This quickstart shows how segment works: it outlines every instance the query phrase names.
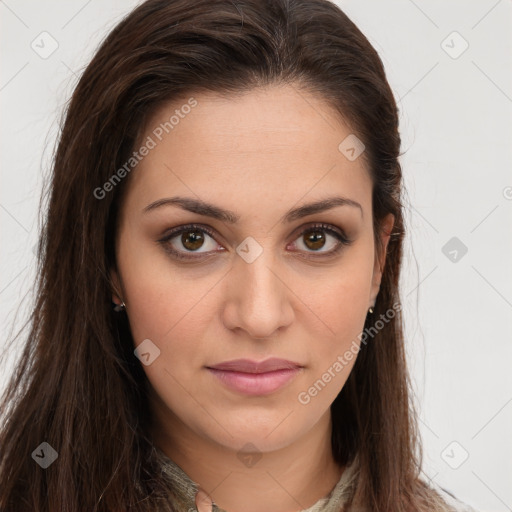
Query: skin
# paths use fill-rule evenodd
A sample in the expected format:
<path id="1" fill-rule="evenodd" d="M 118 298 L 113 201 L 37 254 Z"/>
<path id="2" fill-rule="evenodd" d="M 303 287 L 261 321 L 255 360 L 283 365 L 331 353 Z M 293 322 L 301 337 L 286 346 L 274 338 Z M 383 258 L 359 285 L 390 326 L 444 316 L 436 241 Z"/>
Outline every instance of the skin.
<path id="1" fill-rule="evenodd" d="M 299 403 L 298 394 L 308 390 L 351 345 L 363 331 L 366 314 L 378 294 L 393 215 L 386 217 L 382 254 L 376 251 L 372 223 L 371 182 L 362 157 L 350 162 L 337 147 L 352 131 L 324 101 L 291 85 L 261 88 L 227 99 L 210 92 L 193 95 L 198 103 L 144 158 L 130 175 L 116 240 L 117 270 L 111 270 L 116 288 L 113 301 L 124 301 L 136 347 L 148 337 L 160 350 L 160 355 L 144 369 L 151 384 L 150 404 L 153 415 L 152 436 L 156 444 L 223 508 L 231 512 L 289 512 L 305 509 L 330 492 L 344 471 L 332 459 L 330 406 L 343 386 L 355 362 L 355 357 L 307 404 Z M 273 356 L 297 361 L 305 367 L 283 387 L 268 396 L 245 396 L 227 388 L 204 367 L 242 357 L 260 361 Z M 196 251 L 210 254 L 202 260 L 176 260 L 158 242 L 171 228 L 197 222 L 214 230 L 214 239 L 204 232 L 204 243 Z M 174 195 L 200 199 L 237 213 L 241 219 L 234 225 L 173 206 L 164 206 L 143 214 L 143 209 L 154 201 Z M 279 221 L 289 209 L 338 194 L 358 202 L 363 209 L 343 205 L 284 224 Z M 321 257 L 337 246 L 337 239 L 324 230 L 325 246 L 308 245 L 304 229 L 319 221 L 340 229 L 354 241 L 332 257 Z M 151 117 L 141 141 L 185 103 L 186 99 L 166 104 Z M 235 250 L 250 235 L 264 251 L 249 264 Z M 243 463 L 240 456 L 248 442 L 256 447 L 259 460 L 251 466 Z M 168 244 L 185 255 L 196 254 L 178 234 Z"/>

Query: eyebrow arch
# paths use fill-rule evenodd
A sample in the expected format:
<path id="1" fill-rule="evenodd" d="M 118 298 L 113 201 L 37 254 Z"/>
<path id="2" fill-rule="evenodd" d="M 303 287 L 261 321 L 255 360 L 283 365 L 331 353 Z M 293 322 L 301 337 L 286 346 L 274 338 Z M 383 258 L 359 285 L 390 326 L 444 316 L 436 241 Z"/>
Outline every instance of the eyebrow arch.
<path id="1" fill-rule="evenodd" d="M 163 198 L 153 202 L 146 206 L 143 210 L 144 214 L 164 206 L 175 205 L 185 210 L 201 215 L 211 217 L 223 222 L 234 224 L 238 222 L 240 216 L 230 210 L 223 209 L 219 207 L 201 200 L 186 197 L 174 196 L 176 197 Z M 345 197 L 336 196 L 310 203 L 291 209 L 281 217 L 280 223 L 291 222 L 295 220 L 331 209 L 338 206 L 349 206 L 359 208 L 361 213 L 361 217 L 363 217 L 363 209 L 360 203 Z"/>

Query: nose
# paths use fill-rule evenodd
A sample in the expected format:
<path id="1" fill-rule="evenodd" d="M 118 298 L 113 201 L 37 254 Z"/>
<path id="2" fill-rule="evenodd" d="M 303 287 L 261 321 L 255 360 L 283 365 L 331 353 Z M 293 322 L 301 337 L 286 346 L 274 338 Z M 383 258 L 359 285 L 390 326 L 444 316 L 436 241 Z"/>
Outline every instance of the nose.
<path id="1" fill-rule="evenodd" d="M 269 250 L 265 249 L 254 261 L 249 262 L 240 257 L 235 260 L 228 279 L 226 294 L 226 301 L 223 312 L 223 322 L 226 327 L 233 330 L 242 329 L 253 339 L 267 339 L 280 329 L 284 329 L 292 323 L 294 316 L 292 301 L 294 296 L 293 292 L 287 284 L 285 273 L 281 265 L 277 265 Z"/>

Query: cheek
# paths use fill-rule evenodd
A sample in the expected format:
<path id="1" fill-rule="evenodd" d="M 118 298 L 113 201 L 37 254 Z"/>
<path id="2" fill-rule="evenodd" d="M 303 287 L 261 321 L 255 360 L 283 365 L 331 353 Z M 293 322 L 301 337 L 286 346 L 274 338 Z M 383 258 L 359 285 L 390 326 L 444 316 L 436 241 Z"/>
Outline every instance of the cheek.
<path id="1" fill-rule="evenodd" d="M 322 329 L 326 340 L 332 339 L 334 344 L 357 333 L 358 329 L 362 329 L 368 311 L 372 274 L 372 262 L 364 251 L 354 251 L 345 258 L 337 265 L 323 272 L 318 272 L 313 279 L 306 278 L 296 281 L 294 290 L 311 312 L 311 318 L 317 317 L 319 321 L 318 329 Z"/>
<path id="2" fill-rule="evenodd" d="M 142 366 L 154 391 L 168 409 L 186 415 L 192 414 L 198 404 L 194 400 L 183 399 L 183 390 L 186 389 L 186 395 L 194 397 L 205 395 L 197 373 L 205 363 L 205 348 L 200 341 L 205 338 L 205 330 L 209 327 L 206 309 L 210 308 L 204 292 L 212 287 L 214 282 L 205 287 L 202 280 L 184 279 L 173 275 L 170 266 L 162 267 L 154 265 L 132 267 L 132 279 L 126 278 L 126 290 L 131 302 L 128 314 L 130 327 L 136 348 L 147 338 L 158 348 L 159 354 L 151 364 Z"/>
<path id="3" fill-rule="evenodd" d="M 136 345 L 146 338 L 154 340 L 158 345 L 167 343 L 168 339 L 177 338 L 176 334 L 185 329 L 193 336 L 195 330 L 201 329 L 196 318 L 190 322 L 190 316 L 194 316 L 206 291 L 214 284 L 215 280 L 213 276 L 200 277 L 186 269 L 181 269 L 172 264 L 163 249 L 143 239 L 139 240 L 127 234 L 123 241 L 119 263 L 126 295 L 128 299 L 128 316 L 132 333 Z"/>
<path id="4" fill-rule="evenodd" d="M 368 298 L 368 287 L 366 283 L 362 281 L 357 284 L 352 280 L 340 280 L 336 282 L 332 280 L 326 283 L 322 291 L 308 293 L 306 303 L 321 321 L 324 325 L 324 329 L 327 339 L 331 336 L 334 342 L 341 337 L 343 338 L 364 322 L 365 315 Z"/>
<path id="5" fill-rule="evenodd" d="M 337 393 L 336 389 L 341 389 L 353 366 L 359 351 L 360 337 L 366 320 L 371 283 L 372 260 L 365 251 L 355 251 L 337 267 L 318 275 L 314 287 L 306 287 L 305 282 L 311 283 L 310 279 L 302 281 L 304 286 L 298 293 L 307 307 L 304 312 L 310 320 L 305 324 L 309 330 L 307 338 L 316 341 L 309 346 L 309 359 L 312 363 L 311 372 L 315 378 L 321 380 L 320 385 L 328 382 L 329 391 L 321 394 L 326 398 L 334 399 Z"/>
<path id="6" fill-rule="evenodd" d="M 315 311 L 315 300 L 318 299 L 317 305 L 321 322 L 313 322 L 319 326 L 309 332 L 308 338 L 316 341 L 308 346 L 308 358 L 310 362 L 308 376 L 296 398 L 301 407 L 305 407 L 309 414 L 317 413 L 327 409 L 332 403 L 343 387 L 351 372 L 358 356 L 361 344 L 360 339 L 364 326 L 366 315 L 367 296 L 356 287 L 353 288 L 346 283 L 332 283 L 328 293 L 321 296 L 311 296 L 307 304 Z"/>

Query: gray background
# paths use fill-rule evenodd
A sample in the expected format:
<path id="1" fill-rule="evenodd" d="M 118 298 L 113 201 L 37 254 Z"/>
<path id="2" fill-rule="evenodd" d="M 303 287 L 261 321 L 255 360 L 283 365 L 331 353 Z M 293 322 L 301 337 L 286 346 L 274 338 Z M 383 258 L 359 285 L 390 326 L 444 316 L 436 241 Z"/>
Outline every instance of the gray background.
<path id="1" fill-rule="evenodd" d="M 402 283 L 402 299 L 405 311 L 407 346 L 419 411 L 425 453 L 424 474 L 481 511 L 512 511 L 512 344 L 512 185 L 511 156 L 512 126 L 512 0 L 445 1 L 395 0 L 349 0 L 337 2 L 360 28 L 381 55 L 400 108 L 404 156 L 402 160 L 408 197 L 405 261 Z M 20 346 L 10 338 L 12 325 L 20 325 L 30 310 L 31 288 L 35 275 L 33 248 L 37 240 L 39 204 L 43 174 L 48 169 L 58 128 L 58 118 L 80 75 L 104 35 L 138 2 L 113 0 L 23 2 L 19 0 L 0 0 L 1 47 L 0 103 L 1 113 L 1 172 L 0 211 L 1 242 L 0 313 L 2 330 L 0 349 L 7 352 L 9 366 L 0 370 L 0 386 L 2 390 Z"/>

